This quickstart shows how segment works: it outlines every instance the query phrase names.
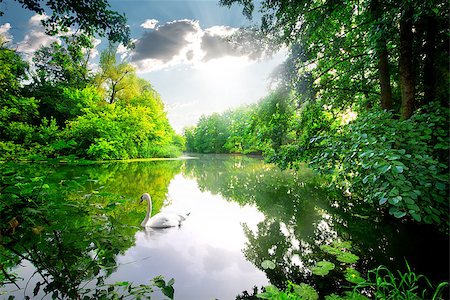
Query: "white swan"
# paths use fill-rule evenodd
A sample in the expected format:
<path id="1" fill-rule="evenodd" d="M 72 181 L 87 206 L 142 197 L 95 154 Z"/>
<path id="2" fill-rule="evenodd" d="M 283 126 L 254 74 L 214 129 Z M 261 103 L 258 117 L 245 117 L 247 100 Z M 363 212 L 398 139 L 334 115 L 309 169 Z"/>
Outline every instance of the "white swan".
<path id="1" fill-rule="evenodd" d="M 148 193 L 144 193 L 140 199 L 140 203 L 146 199 L 148 205 L 147 208 L 146 218 L 142 221 L 141 225 L 142 227 L 161 228 L 173 227 L 177 226 L 181 226 L 182 220 L 183 222 L 188 214 L 184 216 L 178 214 L 168 213 L 159 213 L 151 217 L 152 205 L 152 201 L 150 196 Z"/>

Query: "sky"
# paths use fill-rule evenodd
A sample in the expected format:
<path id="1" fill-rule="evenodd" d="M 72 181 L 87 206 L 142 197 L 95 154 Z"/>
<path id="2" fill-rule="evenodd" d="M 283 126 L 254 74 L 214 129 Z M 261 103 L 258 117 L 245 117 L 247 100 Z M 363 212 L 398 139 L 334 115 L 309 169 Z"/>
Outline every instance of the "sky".
<path id="1" fill-rule="evenodd" d="M 241 13 L 242 9 L 236 5 L 230 8 L 219 6 L 217 0 L 164 0 L 160 1 L 150 0 L 110 0 L 111 8 L 126 15 L 136 47 L 131 51 L 119 46 L 118 51 L 121 57 L 135 66 L 139 76 L 148 80 L 162 97 L 171 124 L 177 132 L 181 133 L 184 127 L 195 125 L 201 115 L 208 115 L 214 112 L 223 112 L 228 109 L 256 102 L 269 93 L 270 74 L 285 58 L 286 52 L 282 51 L 264 59 L 255 59 L 248 48 L 231 46 L 227 38 L 239 28 L 251 25 L 252 21 L 247 20 Z M 29 58 L 35 50 L 58 39 L 44 34 L 44 30 L 40 22 L 44 17 L 23 9 L 15 1 L 5 0 L 0 4 L 0 8 L 5 14 L 0 19 L 0 33 L 6 36 L 13 47 Z M 92 67 L 98 60 L 98 54 L 107 44 L 106 39 L 96 41 L 97 48 L 92 52 Z"/>

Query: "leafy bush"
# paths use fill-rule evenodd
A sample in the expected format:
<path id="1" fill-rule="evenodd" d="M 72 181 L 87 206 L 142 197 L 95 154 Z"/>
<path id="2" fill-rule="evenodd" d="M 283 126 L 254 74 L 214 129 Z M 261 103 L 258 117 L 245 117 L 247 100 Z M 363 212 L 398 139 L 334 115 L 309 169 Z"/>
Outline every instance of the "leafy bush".
<path id="1" fill-rule="evenodd" d="M 441 108 L 437 105 L 432 105 L 425 108 L 408 120 L 395 120 L 390 113 L 382 111 L 363 112 L 350 124 L 342 126 L 334 132 L 313 137 L 310 142 L 316 149 L 312 153 L 311 166 L 322 173 L 333 174 L 334 182 L 353 197 L 388 210 L 390 214 L 397 218 L 408 216 L 419 222 L 432 223 L 442 226 L 448 226 L 448 166 L 443 159 L 449 148 L 447 123 L 448 109 Z"/>
<path id="2" fill-rule="evenodd" d="M 276 163 L 283 168 L 294 167 L 301 161 L 308 161 L 313 168 L 323 174 L 329 175 L 333 183 L 340 188 L 355 201 L 367 203 L 374 207 L 387 211 L 396 218 L 409 217 L 418 222 L 432 223 L 445 228 L 448 224 L 448 163 L 449 135 L 448 108 L 442 107 L 437 103 L 433 103 L 418 110 L 409 120 L 398 120 L 389 112 L 379 110 L 361 111 L 357 117 L 349 118 L 348 114 L 338 114 L 334 117 L 316 103 L 305 107 L 300 114 L 296 140 L 283 146 L 271 157 L 271 161 Z"/>
<path id="3" fill-rule="evenodd" d="M 160 117 L 156 108 L 154 107 L 111 104 L 112 105 L 101 106 L 94 109 L 87 109 L 84 114 L 72 121 L 68 122 L 64 134 L 66 139 L 75 141 L 78 146 L 75 154 L 92 159 L 99 159 L 103 160 L 112 159 L 124 159 L 146 157 L 168 157 L 177 156 L 181 150 L 174 143 L 175 134 L 166 119 Z M 180 144 L 179 139 L 176 143 Z"/>

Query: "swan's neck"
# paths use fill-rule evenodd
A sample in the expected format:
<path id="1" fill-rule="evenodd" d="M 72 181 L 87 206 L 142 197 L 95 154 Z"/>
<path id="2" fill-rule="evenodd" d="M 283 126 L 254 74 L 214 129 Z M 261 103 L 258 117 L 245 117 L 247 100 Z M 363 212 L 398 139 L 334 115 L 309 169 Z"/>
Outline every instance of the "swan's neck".
<path id="1" fill-rule="evenodd" d="M 142 222 L 141 225 L 143 227 L 145 227 L 147 222 L 150 218 L 152 210 L 152 205 L 151 200 L 148 200 L 147 203 L 147 210 L 145 218 Z"/>

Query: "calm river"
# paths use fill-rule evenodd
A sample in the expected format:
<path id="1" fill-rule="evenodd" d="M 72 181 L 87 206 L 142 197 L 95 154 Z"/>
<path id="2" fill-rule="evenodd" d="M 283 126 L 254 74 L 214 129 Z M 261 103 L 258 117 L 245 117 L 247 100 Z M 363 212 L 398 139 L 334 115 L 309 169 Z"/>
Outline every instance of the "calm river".
<path id="1" fill-rule="evenodd" d="M 51 299 L 52 295 L 74 297 L 73 290 L 84 290 L 88 295 L 98 286 L 118 282 L 129 282 L 135 285 L 146 284 L 155 276 L 162 275 L 166 281 L 174 277 L 175 299 L 197 300 L 208 299 L 243 299 L 254 292 L 253 288 L 272 284 L 281 286 L 288 280 L 313 284 L 326 295 L 342 287 L 343 283 L 335 278 L 318 278 L 308 269 L 326 256 L 318 247 L 337 241 L 352 241 L 352 252 L 361 257 L 356 266 L 361 272 L 382 264 L 394 269 L 406 270 L 405 259 L 419 273 L 425 274 L 434 281 L 448 279 L 448 238 L 426 227 L 394 222 L 388 218 L 380 219 L 354 209 L 337 194 L 324 187 L 319 178 L 306 168 L 298 171 L 280 171 L 277 167 L 263 163 L 260 159 L 240 156 L 205 155 L 190 159 L 98 164 L 85 166 L 61 165 L 50 167 L 43 164 L 17 166 L 19 179 L 34 177 L 39 178 L 41 186 L 30 193 L 50 203 L 45 210 L 25 211 L 25 215 L 45 215 L 45 222 L 37 222 L 28 229 L 17 227 L 10 243 L 11 251 L 3 249 L 2 263 L 15 275 L 15 284 L 9 283 L 0 288 L 0 299 L 14 296 L 18 299 L 30 298 Z M 146 212 L 146 204 L 139 204 L 139 198 L 146 191 L 153 197 L 153 214 L 160 212 L 191 213 L 181 227 L 155 230 L 139 228 Z M 261 266 L 267 260 L 272 261 L 276 267 L 265 269 Z M 156 291 L 151 299 L 165 299 L 160 291 Z"/>

